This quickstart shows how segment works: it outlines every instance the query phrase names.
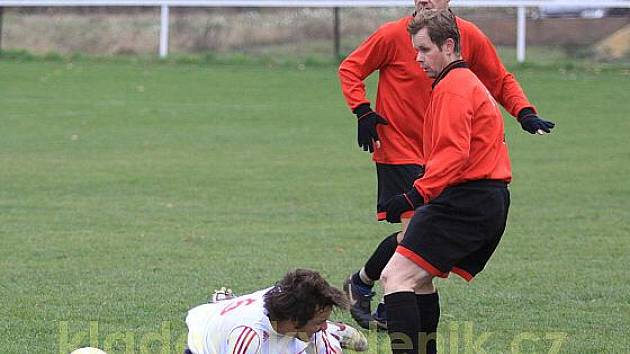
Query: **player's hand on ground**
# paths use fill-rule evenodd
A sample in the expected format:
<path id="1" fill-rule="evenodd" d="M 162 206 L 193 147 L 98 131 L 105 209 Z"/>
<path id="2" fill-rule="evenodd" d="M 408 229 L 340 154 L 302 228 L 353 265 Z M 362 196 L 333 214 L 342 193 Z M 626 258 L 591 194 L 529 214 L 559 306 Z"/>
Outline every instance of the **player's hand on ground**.
<path id="1" fill-rule="evenodd" d="M 386 119 L 382 117 L 372 110 L 368 104 L 362 104 L 355 109 L 354 112 L 357 117 L 358 128 L 357 135 L 357 144 L 365 151 L 369 151 L 371 154 L 374 150 L 374 146 L 379 147 L 380 143 L 376 127 L 377 124 L 387 125 L 388 123 Z"/>
<path id="2" fill-rule="evenodd" d="M 423 199 L 421 195 L 417 191 L 414 187 L 409 192 L 402 194 L 396 195 L 389 199 L 385 206 L 386 210 L 386 220 L 391 223 L 397 223 L 401 222 L 401 215 L 405 212 L 415 210 L 419 206 L 423 204 Z"/>
<path id="3" fill-rule="evenodd" d="M 209 303 L 214 303 L 222 301 L 230 300 L 236 297 L 230 288 L 222 287 L 219 289 L 215 289 L 214 292 L 211 297 Z"/>
<path id="4" fill-rule="evenodd" d="M 555 124 L 554 122 L 548 121 L 541 118 L 530 108 L 526 108 L 520 111 L 518 119 L 523 129 L 531 134 L 541 134 L 550 133 L 553 128 L 554 128 Z"/>

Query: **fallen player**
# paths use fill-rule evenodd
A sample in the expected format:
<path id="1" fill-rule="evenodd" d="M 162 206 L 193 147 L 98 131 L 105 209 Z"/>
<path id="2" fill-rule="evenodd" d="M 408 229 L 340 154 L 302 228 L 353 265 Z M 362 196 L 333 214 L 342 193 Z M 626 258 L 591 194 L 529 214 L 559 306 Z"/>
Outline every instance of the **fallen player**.
<path id="1" fill-rule="evenodd" d="M 234 297 L 230 291 L 224 288 L 213 295 L 212 302 L 195 307 L 189 311 L 186 320 L 188 328 L 188 348 L 186 354 L 273 354 L 281 353 L 312 354 L 340 354 L 344 348 L 359 351 L 367 351 L 367 340 L 363 334 L 352 327 L 342 323 L 328 321 L 334 307 L 348 309 L 349 301 L 342 291 L 329 285 L 319 273 L 310 270 L 298 269 L 288 273 L 274 286 L 250 294 Z"/>

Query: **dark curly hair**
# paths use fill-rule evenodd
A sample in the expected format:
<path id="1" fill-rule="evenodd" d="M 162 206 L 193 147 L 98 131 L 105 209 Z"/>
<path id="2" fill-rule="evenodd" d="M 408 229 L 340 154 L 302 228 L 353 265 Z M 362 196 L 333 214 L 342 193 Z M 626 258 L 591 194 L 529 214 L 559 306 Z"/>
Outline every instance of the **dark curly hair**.
<path id="1" fill-rule="evenodd" d="M 310 320 L 314 318 L 317 311 L 331 307 L 336 307 L 344 309 L 348 309 L 350 305 L 349 300 L 341 290 L 331 286 L 318 272 L 305 269 L 297 269 L 287 273 L 273 288 L 264 295 L 264 305 L 271 321 L 279 321 L 292 320 L 296 321 L 298 326 L 302 327 Z"/>

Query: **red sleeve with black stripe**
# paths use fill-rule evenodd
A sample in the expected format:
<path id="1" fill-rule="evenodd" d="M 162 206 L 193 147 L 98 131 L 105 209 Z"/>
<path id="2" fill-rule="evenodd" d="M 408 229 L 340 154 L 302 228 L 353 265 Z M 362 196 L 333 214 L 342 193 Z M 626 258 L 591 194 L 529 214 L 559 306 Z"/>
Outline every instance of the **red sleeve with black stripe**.
<path id="1" fill-rule="evenodd" d="M 227 353 L 232 354 L 260 354 L 261 342 L 260 337 L 256 331 L 250 327 L 245 326 L 241 326 L 233 329 L 228 338 L 228 349 Z"/>

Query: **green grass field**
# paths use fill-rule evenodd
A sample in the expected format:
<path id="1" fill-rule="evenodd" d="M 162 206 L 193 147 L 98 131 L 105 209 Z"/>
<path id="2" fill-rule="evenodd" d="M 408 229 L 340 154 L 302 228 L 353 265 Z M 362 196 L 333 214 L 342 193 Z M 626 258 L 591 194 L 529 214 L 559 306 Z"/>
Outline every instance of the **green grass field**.
<path id="1" fill-rule="evenodd" d="M 181 353 L 186 331 L 183 319 L 187 309 L 205 301 L 212 290 L 225 284 L 242 293 L 270 285 L 292 267 L 308 267 L 322 271 L 331 282 L 340 285 L 345 276 L 359 268 L 381 238 L 397 227 L 374 222 L 375 173 L 370 157 L 356 147 L 354 119 L 343 103 L 333 66 L 296 68 L 255 65 L 179 65 L 152 63 L 114 63 L 83 61 L 77 63 L 0 61 L 0 353 L 68 353 L 74 348 L 91 344 L 115 353 Z M 440 329 L 444 353 L 630 353 L 630 280 L 627 269 L 630 262 L 630 74 L 627 69 L 571 70 L 523 67 L 514 71 L 543 116 L 558 123 L 552 135 L 543 137 L 526 134 L 510 117 L 505 117 L 514 173 L 511 214 L 504 240 L 485 272 L 469 285 L 456 277 L 440 282 L 443 314 Z M 387 336 L 371 334 L 371 353 L 388 353 Z M 349 315 L 338 313 L 334 317 L 350 321 Z"/>

